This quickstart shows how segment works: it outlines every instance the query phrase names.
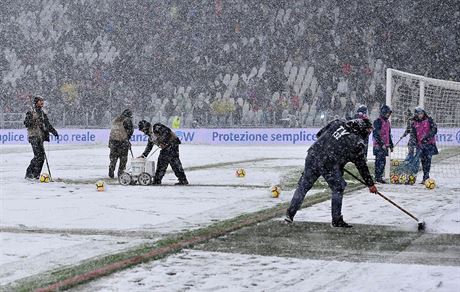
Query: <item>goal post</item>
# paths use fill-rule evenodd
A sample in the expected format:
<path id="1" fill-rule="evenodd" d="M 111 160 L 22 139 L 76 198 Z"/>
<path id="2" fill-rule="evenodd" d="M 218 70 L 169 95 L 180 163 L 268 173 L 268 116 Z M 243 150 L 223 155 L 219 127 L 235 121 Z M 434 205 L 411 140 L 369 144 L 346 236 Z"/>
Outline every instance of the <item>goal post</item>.
<path id="1" fill-rule="evenodd" d="M 451 81 L 436 79 L 388 68 L 386 72 L 386 104 L 390 106 L 393 112 L 391 118 L 393 142 L 396 143 L 403 135 L 407 125 L 409 118 L 413 117 L 415 107 L 420 106 L 431 116 L 438 127 L 438 132 L 436 136 L 436 140 L 440 155 L 433 157 L 433 160 L 442 160 L 448 157 L 460 156 L 460 82 Z M 399 142 L 399 143 L 387 159 L 387 166 L 385 170 L 385 177 L 388 178 L 392 172 L 392 165 L 391 161 L 404 161 L 408 153 L 408 145 L 409 134 Z M 460 172 L 460 165 L 446 165 L 442 175 L 456 172 L 457 176 Z M 444 162 L 437 166 L 443 168 Z"/>

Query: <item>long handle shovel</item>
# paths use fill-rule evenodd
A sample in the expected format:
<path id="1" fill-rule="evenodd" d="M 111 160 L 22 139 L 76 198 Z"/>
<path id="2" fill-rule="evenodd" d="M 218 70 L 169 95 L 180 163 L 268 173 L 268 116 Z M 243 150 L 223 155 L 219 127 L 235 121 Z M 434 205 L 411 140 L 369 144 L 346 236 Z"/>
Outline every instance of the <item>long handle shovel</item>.
<path id="1" fill-rule="evenodd" d="M 161 148 L 159 146 L 158 148 L 154 150 L 154 151 L 149 154 L 151 155 L 148 155 L 147 159 L 150 157 Z"/>
<path id="2" fill-rule="evenodd" d="M 422 220 L 420 220 L 412 214 L 403 208 L 387 197 L 378 191 L 377 190 L 377 194 L 387 201 L 389 202 L 403 212 L 418 222 L 418 230 L 420 231 L 425 230 L 425 222 Z M 357 180 L 364 185 L 366 185 L 367 186 L 365 182 L 346 169 L 344 169 L 344 171 Z"/>
<path id="3" fill-rule="evenodd" d="M 48 161 L 47 156 L 45 151 L 44 150 L 44 155 L 47 168 L 50 182 L 54 181 L 52 179 L 52 177 Z"/>
<path id="4" fill-rule="evenodd" d="M 128 139 L 130 153 L 131 153 L 132 158 L 134 158 L 133 152 L 132 149 L 132 145 L 130 141 Z"/>

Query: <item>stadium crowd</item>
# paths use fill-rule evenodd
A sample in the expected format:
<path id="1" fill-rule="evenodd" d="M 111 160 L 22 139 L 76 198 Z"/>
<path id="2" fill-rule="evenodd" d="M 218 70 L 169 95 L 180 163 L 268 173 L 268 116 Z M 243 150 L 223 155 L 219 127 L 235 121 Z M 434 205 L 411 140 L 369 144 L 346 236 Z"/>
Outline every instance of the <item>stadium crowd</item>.
<path id="1" fill-rule="evenodd" d="M 125 108 L 132 108 L 136 120 L 142 119 L 170 124 L 175 117 L 180 117 L 183 127 L 291 127 L 321 125 L 334 116 L 350 116 L 359 104 L 366 104 L 372 115 L 377 115 L 379 106 L 385 102 L 385 69 L 389 67 L 436 78 L 459 81 L 460 69 L 456 36 L 460 30 L 460 12 L 450 9 L 457 3 L 453 0 L 439 4 L 429 0 L 413 1 L 315 1 L 311 0 L 297 1 L 230 1 L 216 0 L 212 3 L 197 0 L 187 1 L 170 0 L 157 2 L 112 0 L 90 1 L 69 1 L 48 0 L 37 2 L 8 1 L 1 10 L 0 62 L 2 69 L 1 112 L 25 112 L 30 106 L 29 96 L 40 94 L 52 105 L 49 116 L 55 126 L 104 127 Z"/>

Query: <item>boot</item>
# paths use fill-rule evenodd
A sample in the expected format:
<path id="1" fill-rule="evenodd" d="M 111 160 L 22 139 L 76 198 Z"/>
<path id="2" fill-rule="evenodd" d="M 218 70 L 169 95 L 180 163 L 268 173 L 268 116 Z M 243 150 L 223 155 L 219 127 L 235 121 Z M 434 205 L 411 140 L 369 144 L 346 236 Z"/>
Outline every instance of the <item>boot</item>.
<path id="1" fill-rule="evenodd" d="M 383 184 L 384 184 L 388 183 L 382 178 L 378 178 L 377 180 L 376 178 L 376 182 Z"/>
<path id="2" fill-rule="evenodd" d="M 424 174 L 422 181 L 421 180 L 420 184 L 424 185 L 426 180 L 429 179 L 429 176 L 425 176 Z"/>
<path id="3" fill-rule="evenodd" d="M 286 212 L 286 214 L 284 220 L 286 223 L 291 224 L 293 223 L 293 216 L 290 215 L 289 212 Z"/>
<path id="4" fill-rule="evenodd" d="M 179 180 L 179 182 L 174 185 L 188 185 L 189 183 L 187 179 L 183 179 L 185 180 Z"/>
<path id="5" fill-rule="evenodd" d="M 343 216 L 340 216 L 339 218 L 335 220 L 333 218 L 331 225 L 333 227 L 352 228 L 353 226 L 349 224 L 348 224 L 343 220 Z"/>

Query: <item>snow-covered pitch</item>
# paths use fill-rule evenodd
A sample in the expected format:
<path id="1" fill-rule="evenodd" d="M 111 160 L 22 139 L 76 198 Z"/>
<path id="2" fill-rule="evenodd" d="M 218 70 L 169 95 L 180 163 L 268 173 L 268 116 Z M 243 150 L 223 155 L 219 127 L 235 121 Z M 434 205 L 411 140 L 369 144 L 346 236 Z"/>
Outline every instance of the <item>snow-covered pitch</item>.
<path id="1" fill-rule="evenodd" d="M 53 178 L 60 182 L 42 183 L 23 180 L 25 170 L 32 155 L 30 145 L 19 146 L 2 146 L 0 170 L 1 210 L 1 238 L 0 285 L 6 285 L 21 279 L 80 262 L 84 260 L 112 253 L 147 242 L 151 243 L 169 234 L 204 227 L 221 220 L 271 207 L 291 199 L 293 190 L 283 190 L 279 198 L 272 198 L 269 187 L 280 182 L 282 176 L 292 169 L 302 169 L 306 152 L 305 146 L 225 146 L 181 145 L 181 158 L 191 186 L 172 186 L 176 179 L 171 171 L 166 175 L 161 186 L 122 186 L 105 178 L 107 184 L 105 192 L 97 192 L 94 183 L 108 175 L 108 148 L 102 145 L 86 146 L 66 146 L 52 145 L 46 148 Z M 207 290 L 248 291 L 252 289 L 269 291 L 298 290 L 333 290 L 340 287 L 350 291 L 385 290 L 423 291 L 437 288 L 441 291 L 451 291 L 460 285 L 460 266 L 448 266 L 375 263 L 358 263 L 274 257 L 189 250 L 109 276 L 79 288 L 86 291 L 149 291 L 167 288 L 172 291 L 191 289 L 196 291 Z M 436 190 L 428 190 L 421 186 L 385 185 L 379 187 L 382 192 L 401 204 L 426 222 L 428 233 L 460 234 L 460 177 L 436 176 L 436 164 L 431 173 L 437 184 Z M 342 205 L 346 222 L 357 224 L 387 225 L 405 231 L 416 232 L 417 223 L 380 198 L 370 194 L 364 189 L 346 196 Z M 330 222 L 330 201 L 300 210 L 295 219 L 298 222 Z M 237 178 L 234 171 L 242 167 L 247 171 L 244 178 Z M 443 163 L 460 164 L 460 157 L 456 156 Z M 137 146 L 133 148 L 135 155 L 142 153 L 143 147 Z M 173 281 L 167 277 L 178 273 L 182 275 Z M 250 286 L 257 281 L 258 286 Z"/>

